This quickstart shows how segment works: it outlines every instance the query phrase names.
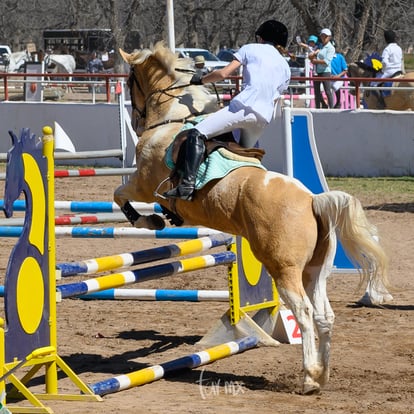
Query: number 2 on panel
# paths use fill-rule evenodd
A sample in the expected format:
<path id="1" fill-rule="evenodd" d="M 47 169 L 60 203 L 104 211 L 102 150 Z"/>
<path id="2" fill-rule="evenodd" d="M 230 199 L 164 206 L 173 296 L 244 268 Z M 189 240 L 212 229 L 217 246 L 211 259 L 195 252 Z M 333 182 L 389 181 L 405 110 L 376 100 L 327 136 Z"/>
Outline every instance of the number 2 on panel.
<path id="1" fill-rule="evenodd" d="M 294 325 L 294 327 L 292 331 L 292 338 L 301 338 L 301 333 L 300 328 L 293 314 L 287 316 L 287 320 L 290 322 L 291 321 L 293 321 Z"/>

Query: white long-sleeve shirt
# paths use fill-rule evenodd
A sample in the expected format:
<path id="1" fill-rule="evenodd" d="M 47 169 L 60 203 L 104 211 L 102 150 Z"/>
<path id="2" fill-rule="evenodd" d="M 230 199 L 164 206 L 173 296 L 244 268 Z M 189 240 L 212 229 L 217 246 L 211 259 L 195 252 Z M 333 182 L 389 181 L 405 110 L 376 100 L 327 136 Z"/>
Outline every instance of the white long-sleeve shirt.
<path id="1" fill-rule="evenodd" d="M 390 78 L 395 73 L 402 70 L 403 53 L 401 47 L 396 43 L 389 43 L 383 51 L 382 55 L 383 71 L 381 78 Z"/>

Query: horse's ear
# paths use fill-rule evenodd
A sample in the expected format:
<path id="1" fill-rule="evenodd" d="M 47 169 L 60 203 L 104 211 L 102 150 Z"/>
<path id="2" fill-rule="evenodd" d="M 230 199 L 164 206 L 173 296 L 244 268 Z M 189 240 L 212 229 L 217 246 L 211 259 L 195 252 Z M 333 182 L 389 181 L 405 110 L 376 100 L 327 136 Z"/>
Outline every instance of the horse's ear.
<path id="1" fill-rule="evenodd" d="M 120 54 L 123 59 L 126 63 L 130 64 L 132 59 L 131 60 L 131 56 L 133 55 L 129 54 L 120 48 L 119 51 Z"/>

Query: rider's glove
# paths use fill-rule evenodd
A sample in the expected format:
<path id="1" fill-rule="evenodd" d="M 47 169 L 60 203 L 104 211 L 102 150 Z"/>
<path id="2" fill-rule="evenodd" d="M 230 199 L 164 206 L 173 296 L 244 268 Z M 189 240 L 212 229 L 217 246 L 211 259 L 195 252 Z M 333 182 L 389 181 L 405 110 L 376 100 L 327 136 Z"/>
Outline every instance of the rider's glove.
<path id="1" fill-rule="evenodd" d="M 202 80 L 202 76 L 196 73 L 196 74 L 193 75 L 190 81 L 190 84 L 195 85 L 203 85 Z"/>

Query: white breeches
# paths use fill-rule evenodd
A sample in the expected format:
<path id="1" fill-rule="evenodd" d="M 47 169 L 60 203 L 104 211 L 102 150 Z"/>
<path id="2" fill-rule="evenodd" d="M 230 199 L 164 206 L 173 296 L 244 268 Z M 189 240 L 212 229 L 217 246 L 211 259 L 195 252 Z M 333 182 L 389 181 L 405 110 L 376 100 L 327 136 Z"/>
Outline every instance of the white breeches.
<path id="1" fill-rule="evenodd" d="M 225 107 L 220 110 L 210 115 L 204 120 L 195 126 L 195 128 L 209 139 L 226 132 L 232 131 L 235 139 L 242 146 L 246 148 L 250 148 L 254 147 L 261 135 L 267 123 L 264 119 L 248 108 L 243 108 L 236 111 L 229 110 L 229 107 Z"/>

